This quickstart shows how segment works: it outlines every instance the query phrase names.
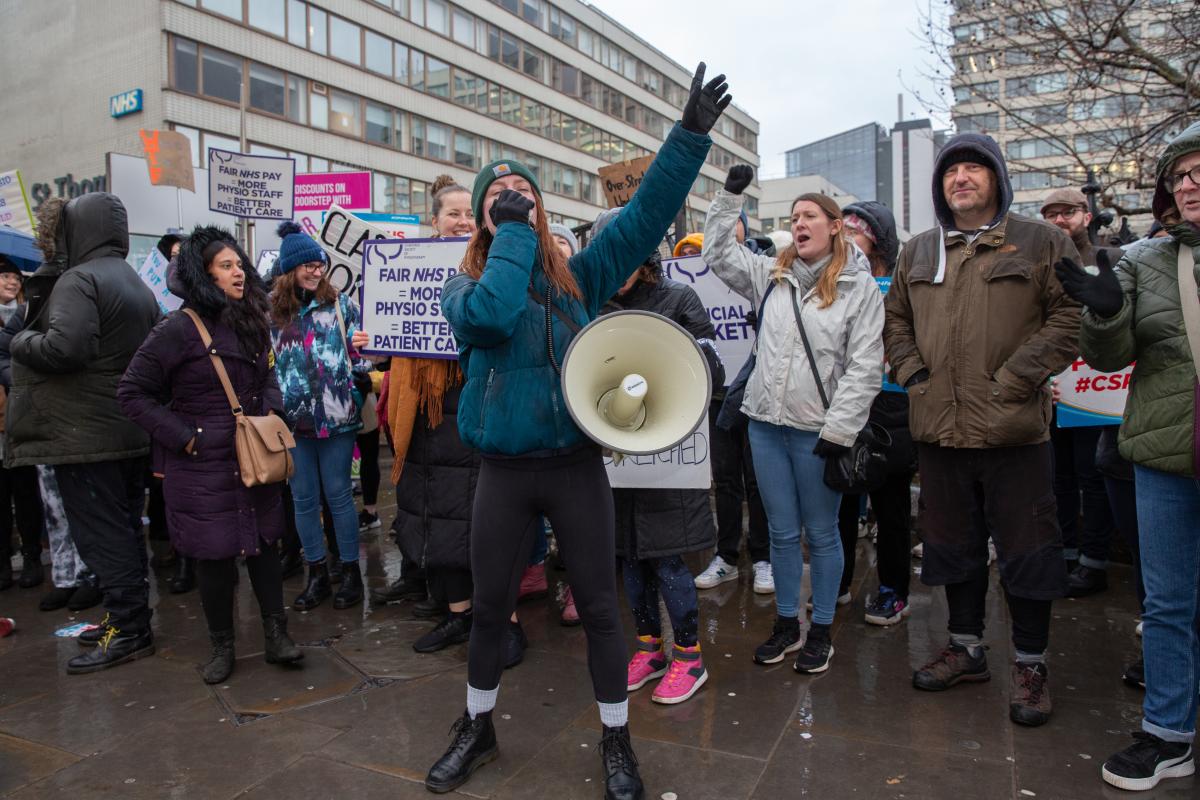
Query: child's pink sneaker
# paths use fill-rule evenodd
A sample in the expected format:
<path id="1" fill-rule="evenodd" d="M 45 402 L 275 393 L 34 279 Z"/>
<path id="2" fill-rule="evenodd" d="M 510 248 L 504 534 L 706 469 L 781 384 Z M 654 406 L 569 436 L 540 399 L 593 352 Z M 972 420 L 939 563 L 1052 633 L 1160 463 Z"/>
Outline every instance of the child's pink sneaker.
<path id="1" fill-rule="evenodd" d="M 634 691 L 641 688 L 650 681 L 666 674 L 668 665 L 666 657 L 662 650 L 662 639 L 650 636 L 638 636 L 637 651 L 628 665 L 627 680 L 627 691 Z"/>
<path id="2" fill-rule="evenodd" d="M 673 654 L 673 659 L 665 677 L 659 682 L 652 695 L 652 701 L 663 704 L 678 704 L 690 699 L 707 680 L 707 672 L 704 666 L 699 645 L 688 648 L 681 648 L 676 644 Z"/>

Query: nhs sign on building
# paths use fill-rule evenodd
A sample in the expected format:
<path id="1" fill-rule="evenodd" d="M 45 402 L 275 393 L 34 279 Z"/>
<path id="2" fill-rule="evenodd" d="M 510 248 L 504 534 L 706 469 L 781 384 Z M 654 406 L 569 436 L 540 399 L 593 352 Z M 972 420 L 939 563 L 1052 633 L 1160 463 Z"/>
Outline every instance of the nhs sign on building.
<path id="1" fill-rule="evenodd" d="M 110 98 L 110 117 L 117 118 L 143 111 L 143 93 L 141 89 L 135 89 L 115 95 Z"/>

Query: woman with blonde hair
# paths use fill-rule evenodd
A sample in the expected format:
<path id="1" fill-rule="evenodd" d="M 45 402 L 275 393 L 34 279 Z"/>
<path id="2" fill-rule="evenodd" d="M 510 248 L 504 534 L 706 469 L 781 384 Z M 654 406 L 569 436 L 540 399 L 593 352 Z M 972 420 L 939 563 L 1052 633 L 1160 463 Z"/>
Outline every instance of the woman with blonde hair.
<path id="1" fill-rule="evenodd" d="M 791 206 L 791 243 L 776 257 L 754 254 L 736 242 L 735 228 L 743 202 L 742 193 L 754 177 L 751 166 L 735 165 L 707 213 L 703 251 L 704 262 L 735 291 L 758 307 L 757 359 L 747 382 L 741 410 L 749 419 L 749 440 L 768 521 L 778 614 L 771 636 L 754 652 L 755 663 L 772 664 L 800 649 L 794 668 L 803 674 L 826 671 L 834 651 L 829 637 L 844 563 L 837 521 L 840 494 L 823 483 L 825 459 L 839 457 L 854 444 L 883 381 L 883 300 L 865 257 L 844 234 L 842 211 L 830 197 L 813 193 L 800 195 Z M 799 596 L 802 573 L 801 528 L 806 532 L 812 571 L 813 622 L 802 646 L 799 622 Z"/>

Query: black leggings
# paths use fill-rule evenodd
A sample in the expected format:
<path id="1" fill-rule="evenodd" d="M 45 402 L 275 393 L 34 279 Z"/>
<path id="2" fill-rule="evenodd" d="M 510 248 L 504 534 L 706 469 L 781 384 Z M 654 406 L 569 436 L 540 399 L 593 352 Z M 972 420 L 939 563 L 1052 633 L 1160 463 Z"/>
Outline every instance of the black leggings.
<path id="1" fill-rule="evenodd" d="M 907 600 L 910 586 L 911 560 L 911 489 L 912 473 L 904 472 L 889 475 L 885 483 L 868 495 L 877 526 L 876 556 L 879 585 L 889 587 L 901 598 Z M 859 495 L 843 495 L 839 513 L 839 528 L 843 546 L 844 566 L 839 595 L 849 591 L 855 570 L 858 530 Z"/>
<path id="2" fill-rule="evenodd" d="M 196 563 L 198 584 L 203 607 L 209 630 L 213 632 L 233 630 L 234 626 L 233 608 L 237 585 L 236 562 L 234 558 L 214 560 L 198 559 Z M 264 544 L 259 555 L 246 557 L 245 561 L 252 586 L 256 596 L 262 616 L 283 612 L 282 577 L 279 557 L 273 548 Z"/>
<path id="3" fill-rule="evenodd" d="M 362 490 L 362 500 L 364 505 L 371 506 L 376 505 L 380 481 L 379 456 L 380 432 L 378 428 L 368 433 L 360 433 L 357 437 L 357 444 L 360 454 L 360 478 Z"/>
<path id="4" fill-rule="evenodd" d="M 11 468 L 0 467 L 0 557 L 11 557 L 13 510 L 15 504 L 17 526 L 20 535 L 22 555 L 28 560 L 37 560 L 40 556 L 43 531 L 43 509 L 36 469 L 31 465 Z"/>
<path id="5" fill-rule="evenodd" d="M 986 601 L 989 584 L 989 572 L 982 571 L 969 581 L 945 585 L 949 615 L 949 632 L 958 634 L 983 636 Z M 1051 616 L 1051 601 L 1017 597 L 1005 591 L 1012 624 L 1012 642 L 1018 651 L 1035 654 L 1044 652 L 1048 645 Z"/>
<path id="6" fill-rule="evenodd" d="M 507 622 L 515 608 L 520 581 L 544 513 L 552 525 L 588 642 L 588 664 L 596 700 L 607 704 L 626 700 L 627 656 L 621 625 L 616 584 L 613 498 L 602 459 L 593 447 L 563 455 L 543 458 L 483 459 L 476 486 L 471 533 L 471 555 L 474 584 L 473 615 L 468 664 L 468 684 L 479 690 L 498 688 L 505 661 L 503 639 Z"/>

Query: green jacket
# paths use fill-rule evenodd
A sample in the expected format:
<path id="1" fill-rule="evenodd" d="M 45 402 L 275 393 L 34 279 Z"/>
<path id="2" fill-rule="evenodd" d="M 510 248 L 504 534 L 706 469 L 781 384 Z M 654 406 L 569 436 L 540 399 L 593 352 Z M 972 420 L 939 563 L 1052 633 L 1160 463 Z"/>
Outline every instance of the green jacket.
<path id="1" fill-rule="evenodd" d="M 1085 361 L 1100 371 L 1117 371 L 1135 363 L 1119 439 L 1120 454 L 1134 463 L 1165 472 L 1194 476 L 1195 388 L 1197 376 L 1185 330 L 1177 274 L 1178 247 L 1191 247 L 1200 278 L 1200 229 L 1181 220 L 1164 180 L 1173 163 L 1182 156 L 1200 150 L 1200 123 L 1193 124 L 1169 144 L 1158 163 L 1154 212 L 1173 238 L 1148 239 L 1131 247 L 1117 265 L 1117 274 L 1125 293 L 1125 302 L 1117 315 L 1103 320 L 1088 309 L 1083 313 L 1080 342 Z"/>

